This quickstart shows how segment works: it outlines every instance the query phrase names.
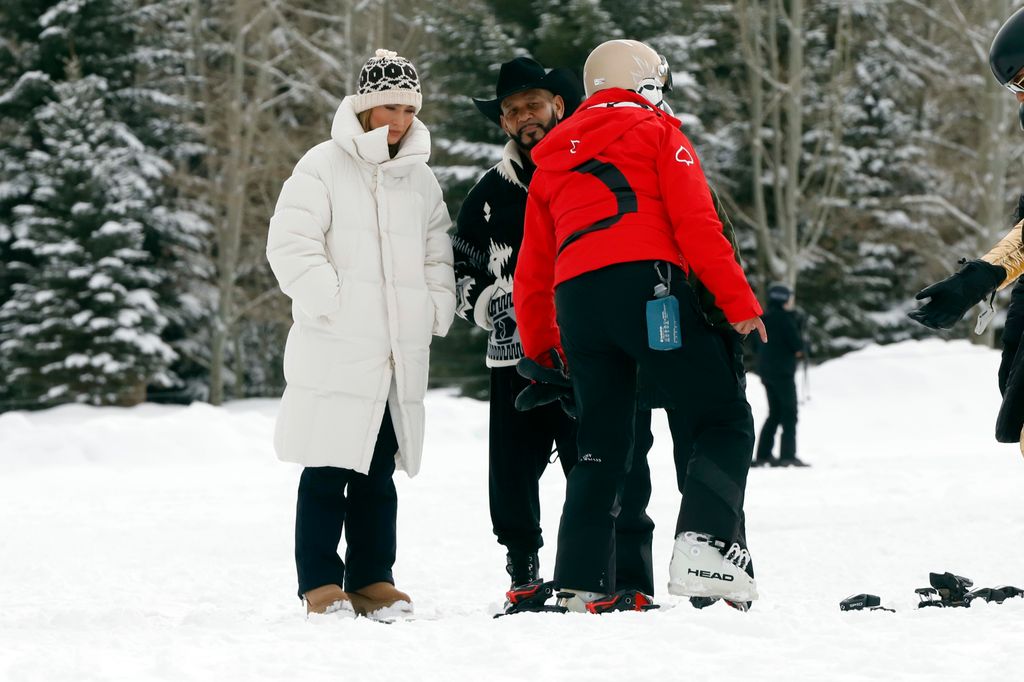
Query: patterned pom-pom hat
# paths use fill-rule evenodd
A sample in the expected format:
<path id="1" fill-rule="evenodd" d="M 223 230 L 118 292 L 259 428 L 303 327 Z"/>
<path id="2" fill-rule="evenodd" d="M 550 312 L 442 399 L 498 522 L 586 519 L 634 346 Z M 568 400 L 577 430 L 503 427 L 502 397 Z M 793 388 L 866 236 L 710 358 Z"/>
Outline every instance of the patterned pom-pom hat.
<path id="1" fill-rule="evenodd" d="M 351 97 L 354 111 L 358 113 L 377 106 L 392 104 L 412 105 L 418 113 L 422 105 L 422 97 L 418 75 L 411 62 L 390 50 L 378 49 L 375 54 L 365 63 L 360 72 L 357 93 Z"/>

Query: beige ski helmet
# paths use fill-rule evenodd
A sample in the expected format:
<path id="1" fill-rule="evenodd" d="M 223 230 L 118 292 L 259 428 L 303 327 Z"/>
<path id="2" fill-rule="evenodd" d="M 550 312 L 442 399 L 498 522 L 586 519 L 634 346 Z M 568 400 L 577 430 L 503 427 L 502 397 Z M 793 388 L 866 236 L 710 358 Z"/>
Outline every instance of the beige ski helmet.
<path id="1" fill-rule="evenodd" d="M 660 104 L 662 97 L 662 92 L 671 90 L 671 73 L 667 60 L 646 44 L 633 40 L 617 39 L 604 42 L 595 48 L 588 57 L 584 66 L 584 85 L 587 98 L 601 90 L 612 88 L 621 88 L 637 92 L 644 96 L 656 106 Z"/>

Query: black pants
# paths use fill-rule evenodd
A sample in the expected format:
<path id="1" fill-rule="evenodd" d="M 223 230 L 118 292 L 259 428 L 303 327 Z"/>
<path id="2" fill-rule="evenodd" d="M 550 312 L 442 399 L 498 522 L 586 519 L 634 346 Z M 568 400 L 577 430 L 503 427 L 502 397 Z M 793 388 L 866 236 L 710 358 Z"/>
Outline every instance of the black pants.
<path id="1" fill-rule="evenodd" d="M 737 541 L 743 548 L 748 548 L 745 530 L 745 514 L 743 510 L 743 495 L 737 500 L 733 498 L 734 489 L 713 476 L 707 477 L 700 465 L 694 464 L 694 454 L 692 425 L 686 415 L 678 410 L 671 409 L 666 410 L 669 426 L 673 441 L 673 455 L 676 471 L 677 485 L 681 495 L 688 487 L 692 490 L 699 487 L 709 489 L 711 493 L 726 498 L 737 507 L 737 527 L 733 533 L 721 538 L 729 544 Z M 675 537 L 688 529 L 682 513 L 682 505 L 680 505 L 680 512 L 675 529 Z M 749 562 L 747 571 L 753 577 L 753 562 Z M 742 372 L 742 359 L 740 359 L 740 372 Z M 692 478 L 690 474 L 691 466 L 694 470 Z M 752 431 L 753 425 L 751 417 L 750 425 Z"/>
<path id="2" fill-rule="evenodd" d="M 646 512 L 651 495 L 651 477 L 647 456 L 653 444 L 653 435 L 650 428 L 652 413 L 648 410 L 637 410 L 635 417 L 634 442 L 631 466 L 626 476 L 619 502 L 620 510 L 615 520 L 614 549 L 615 574 L 613 590 L 635 589 L 652 596 L 655 591 L 654 584 L 652 546 L 655 523 Z"/>
<path id="3" fill-rule="evenodd" d="M 386 408 L 375 446 L 368 475 L 348 469 L 332 467 L 306 467 L 301 474 L 298 492 L 295 533 L 295 553 L 300 597 L 311 589 L 330 584 L 343 585 L 345 590 L 353 591 L 377 582 L 393 582 L 392 568 L 396 557 L 397 492 L 392 478 L 395 468 L 395 456 L 398 446 L 389 410 Z M 343 528 L 346 541 L 345 561 L 337 554 Z"/>
<path id="4" fill-rule="evenodd" d="M 515 366 L 491 368 L 490 387 L 489 467 L 489 504 L 493 530 L 499 542 L 511 552 L 526 554 L 534 553 L 543 545 L 538 483 L 551 458 L 553 446 L 557 448 L 559 462 L 566 476 L 576 461 L 576 425 L 556 402 L 523 412 L 515 409 L 515 397 L 530 383 L 516 372 Z"/>
<path id="5" fill-rule="evenodd" d="M 798 406 L 796 383 L 793 374 L 780 377 L 770 376 L 761 376 L 767 395 L 769 412 L 760 432 L 757 450 L 757 459 L 764 460 L 772 458 L 776 430 L 781 426 L 780 459 L 791 460 L 796 458 L 796 430 Z"/>
<path id="6" fill-rule="evenodd" d="M 553 444 L 557 449 L 559 462 L 567 477 L 577 458 L 577 423 L 568 417 L 557 402 L 524 412 L 514 409 L 515 396 L 529 384 L 513 367 L 500 367 L 491 369 L 490 396 L 489 496 L 491 519 L 497 540 L 511 552 L 533 553 L 543 546 L 539 497 L 539 480 L 550 460 Z M 653 577 L 652 547 L 654 523 L 645 512 L 652 492 L 646 456 L 654 442 L 650 429 L 650 411 L 639 413 L 636 420 L 637 461 L 626 482 L 616 533 L 619 550 L 616 554 L 617 576 L 616 589 L 636 589 L 653 595 Z"/>
<path id="7" fill-rule="evenodd" d="M 646 375 L 659 376 L 670 400 L 692 420 L 693 457 L 710 462 L 738 491 L 744 491 L 753 443 L 749 409 L 722 338 L 706 326 L 692 291 L 684 282 L 682 271 L 673 267 L 673 292 L 679 299 L 683 347 L 672 351 L 651 351 L 647 342 L 645 307 L 659 281 L 651 261 L 618 264 L 584 274 L 558 285 L 555 293 L 558 322 L 573 381 L 579 416 L 579 461 L 569 476 L 559 535 L 555 579 L 561 587 L 607 592 L 616 584 L 615 524 L 622 507 L 624 485 L 633 463 L 638 366 Z M 680 515 L 683 528 L 729 538 L 738 526 L 738 509 L 711 492 L 691 484 L 695 477 L 687 476 Z"/>
<path id="8" fill-rule="evenodd" d="M 737 532 L 720 538 L 730 543 L 737 542 L 746 547 L 743 501 L 745 490 L 739 490 L 735 482 L 719 470 L 714 461 L 699 461 L 694 458 L 694 423 L 669 395 L 664 386 L 664 377 L 640 372 L 638 379 L 640 383 L 639 399 L 642 409 L 665 408 L 673 442 L 673 453 L 678 489 L 681 495 L 687 490 L 692 492 L 700 490 L 700 496 L 716 495 L 732 508 L 739 521 Z M 743 338 L 730 329 L 715 331 L 724 343 L 732 370 L 743 393 L 746 389 L 746 375 L 743 350 Z M 753 442 L 753 421 L 749 405 L 745 403 L 746 419 L 736 421 L 736 427 L 747 431 L 749 440 Z M 684 507 L 681 502 L 674 535 L 689 529 Z"/>

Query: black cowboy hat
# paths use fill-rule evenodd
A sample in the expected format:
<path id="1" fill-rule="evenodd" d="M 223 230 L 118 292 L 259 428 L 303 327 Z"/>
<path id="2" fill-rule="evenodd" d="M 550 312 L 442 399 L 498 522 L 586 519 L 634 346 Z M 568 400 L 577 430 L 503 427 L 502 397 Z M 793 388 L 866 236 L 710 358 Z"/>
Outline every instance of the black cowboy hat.
<path id="1" fill-rule="evenodd" d="M 473 99 L 475 105 L 488 118 L 500 127 L 501 102 L 504 98 L 516 93 L 532 89 L 544 89 L 562 97 L 565 103 L 565 116 L 569 116 L 576 108 L 582 99 L 582 85 L 570 69 L 558 68 L 546 71 L 540 63 L 530 57 L 518 57 L 501 65 L 496 88 L 496 98 L 489 100 Z"/>

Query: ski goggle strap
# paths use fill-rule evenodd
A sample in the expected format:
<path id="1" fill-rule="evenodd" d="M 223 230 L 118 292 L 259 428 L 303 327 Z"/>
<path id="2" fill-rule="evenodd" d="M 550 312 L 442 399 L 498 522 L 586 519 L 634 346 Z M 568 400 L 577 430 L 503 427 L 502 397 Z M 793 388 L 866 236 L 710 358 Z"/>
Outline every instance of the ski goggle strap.
<path id="1" fill-rule="evenodd" d="M 658 73 L 663 80 L 663 84 L 662 88 L 664 92 L 672 92 L 672 77 L 671 68 L 665 56 L 660 54 L 659 53 L 660 63 L 658 69 Z"/>
<path id="2" fill-rule="evenodd" d="M 1005 87 L 1015 94 L 1024 93 L 1024 67 L 1022 67 L 1013 78 L 1006 82 Z M 1022 102 L 1018 109 L 1018 120 L 1021 130 L 1024 131 L 1024 102 Z"/>
<path id="3" fill-rule="evenodd" d="M 1022 68 L 1014 77 L 1005 84 L 1006 88 L 1015 93 L 1024 93 L 1024 68 Z"/>

